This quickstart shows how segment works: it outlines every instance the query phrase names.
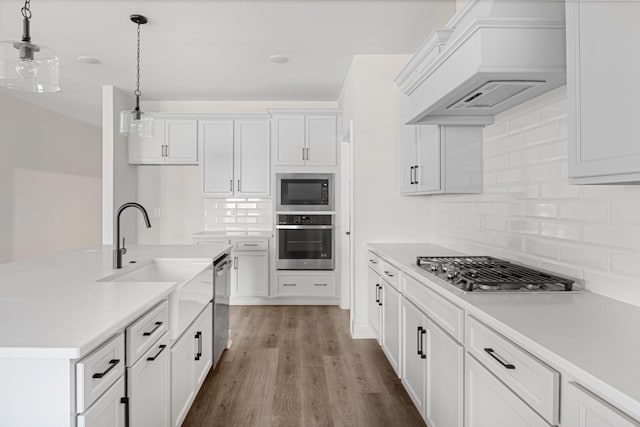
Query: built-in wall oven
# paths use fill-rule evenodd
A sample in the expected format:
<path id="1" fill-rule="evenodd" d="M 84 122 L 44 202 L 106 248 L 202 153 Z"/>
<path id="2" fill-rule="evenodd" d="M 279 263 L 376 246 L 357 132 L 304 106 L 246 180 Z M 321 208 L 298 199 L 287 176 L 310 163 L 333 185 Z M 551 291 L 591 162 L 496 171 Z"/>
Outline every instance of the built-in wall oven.
<path id="1" fill-rule="evenodd" d="M 277 194 L 276 211 L 334 211 L 334 174 L 289 173 L 287 174 L 276 174 L 276 184 Z"/>
<path id="2" fill-rule="evenodd" d="M 276 229 L 276 247 L 277 253 L 276 266 L 277 270 L 333 270 L 335 266 L 334 249 L 334 240 L 335 228 L 332 215 L 291 215 L 279 214 Z"/>

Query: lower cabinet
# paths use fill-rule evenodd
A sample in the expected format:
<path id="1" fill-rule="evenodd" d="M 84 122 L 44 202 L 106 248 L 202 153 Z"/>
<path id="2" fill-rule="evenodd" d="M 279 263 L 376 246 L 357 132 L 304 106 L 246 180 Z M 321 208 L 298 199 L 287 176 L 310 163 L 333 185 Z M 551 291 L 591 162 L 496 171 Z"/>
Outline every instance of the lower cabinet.
<path id="1" fill-rule="evenodd" d="M 126 408 L 123 402 L 125 394 L 125 384 L 124 377 L 120 377 L 90 408 L 83 413 L 77 416 L 77 427 L 125 427 Z"/>
<path id="2" fill-rule="evenodd" d="M 465 427 L 493 427 L 498 426 L 521 427 L 549 427 L 549 425 L 505 385 L 492 374 L 470 354 L 466 354 L 465 391 Z M 567 423 L 567 427 L 573 427 L 577 424 Z"/>
<path id="3" fill-rule="evenodd" d="M 562 425 L 572 427 L 636 427 L 640 426 L 640 422 L 635 421 L 617 409 L 582 387 L 578 384 L 573 382 L 568 382 L 563 389 L 563 420 Z"/>
<path id="4" fill-rule="evenodd" d="M 212 307 L 210 303 L 182 336 L 176 342 L 171 349 L 171 426 L 179 427 L 184 420 L 199 388 L 212 364 Z"/>
<path id="5" fill-rule="evenodd" d="M 449 336 L 420 310 L 406 299 L 402 298 L 401 307 L 403 355 L 401 379 L 416 407 L 430 427 L 463 427 L 463 366 L 464 348 Z"/>
<path id="6" fill-rule="evenodd" d="M 375 337 L 380 344 L 381 341 L 381 313 L 382 309 L 381 296 L 381 279 L 377 272 L 370 268 L 368 268 L 368 291 L 369 289 L 368 298 L 369 322 Z"/>
<path id="7" fill-rule="evenodd" d="M 400 376 L 400 338 L 401 334 L 400 325 L 400 301 L 401 297 L 399 292 L 389 284 L 386 280 L 382 280 L 381 300 L 382 306 L 382 334 L 381 344 L 384 351 L 395 372 Z"/>
<path id="8" fill-rule="evenodd" d="M 330 297 L 335 296 L 336 292 L 335 274 L 324 275 L 320 274 L 316 275 L 298 275 L 282 274 L 281 271 L 277 278 L 278 286 L 278 296 L 298 296 L 302 297 L 309 296 L 316 297 L 325 296 Z"/>
<path id="9" fill-rule="evenodd" d="M 250 296 L 261 297 L 270 295 L 268 286 L 269 280 L 269 272 L 268 251 L 242 252 L 233 252 L 233 269 L 231 275 L 231 296 Z"/>
<path id="10" fill-rule="evenodd" d="M 169 334 L 165 333 L 147 353 L 142 356 L 127 372 L 129 404 L 129 420 L 131 426 L 146 426 L 169 427 L 170 423 L 170 353 L 168 348 L 169 342 Z"/>

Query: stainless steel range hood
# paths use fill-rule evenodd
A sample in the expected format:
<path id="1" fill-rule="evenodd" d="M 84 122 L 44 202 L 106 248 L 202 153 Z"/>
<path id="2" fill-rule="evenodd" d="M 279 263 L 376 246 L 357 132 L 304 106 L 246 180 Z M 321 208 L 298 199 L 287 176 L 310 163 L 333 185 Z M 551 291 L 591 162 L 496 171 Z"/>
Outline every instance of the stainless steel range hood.
<path id="1" fill-rule="evenodd" d="M 407 106 L 402 118 L 405 123 L 464 124 L 475 125 L 492 123 L 496 114 L 566 83 L 566 72 L 564 0 L 475 0 L 453 18 L 446 29 L 438 30 L 433 33 L 399 75 L 395 81 L 407 98 L 403 103 Z"/>

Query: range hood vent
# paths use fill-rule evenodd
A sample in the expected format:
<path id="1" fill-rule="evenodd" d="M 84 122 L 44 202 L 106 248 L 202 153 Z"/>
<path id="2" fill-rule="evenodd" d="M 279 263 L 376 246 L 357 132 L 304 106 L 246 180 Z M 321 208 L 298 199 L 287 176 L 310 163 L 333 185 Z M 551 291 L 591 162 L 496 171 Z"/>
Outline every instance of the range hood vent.
<path id="1" fill-rule="evenodd" d="M 485 125 L 493 123 L 495 115 L 566 83 L 565 16 L 565 0 L 470 0 L 467 7 L 454 16 L 445 29 L 434 30 L 394 81 L 404 95 L 402 117 L 403 124 Z"/>
<path id="2" fill-rule="evenodd" d="M 535 87 L 545 83 L 544 81 L 490 81 L 473 91 L 469 93 L 453 104 L 447 107 L 447 109 L 459 110 L 466 109 L 490 109 L 496 107 L 515 96 L 520 94 Z"/>

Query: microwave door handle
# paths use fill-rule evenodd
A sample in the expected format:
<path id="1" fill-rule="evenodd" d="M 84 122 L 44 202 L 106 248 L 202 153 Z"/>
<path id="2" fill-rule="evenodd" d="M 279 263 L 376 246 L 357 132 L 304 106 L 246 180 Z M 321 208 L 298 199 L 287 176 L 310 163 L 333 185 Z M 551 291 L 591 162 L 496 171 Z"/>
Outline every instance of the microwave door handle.
<path id="1" fill-rule="evenodd" d="M 328 230 L 333 229 L 336 227 L 332 225 L 276 225 L 276 229 L 297 230 L 306 230 L 313 229 Z"/>

